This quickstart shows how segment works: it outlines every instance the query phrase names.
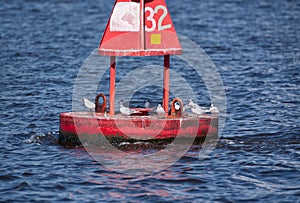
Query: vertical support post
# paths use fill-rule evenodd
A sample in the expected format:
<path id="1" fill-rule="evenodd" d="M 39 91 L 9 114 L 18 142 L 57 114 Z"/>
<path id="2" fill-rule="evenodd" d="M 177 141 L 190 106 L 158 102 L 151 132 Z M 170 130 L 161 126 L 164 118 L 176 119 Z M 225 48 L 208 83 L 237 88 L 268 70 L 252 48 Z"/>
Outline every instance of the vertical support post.
<path id="1" fill-rule="evenodd" d="M 166 113 L 168 113 L 169 103 L 169 86 L 170 70 L 170 55 L 164 55 L 164 70 L 163 91 L 163 107 Z"/>
<path id="2" fill-rule="evenodd" d="M 114 103 L 115 105 L 115 84 L 116 68 L 116 56 L 111 56 L 110 59 L 110 85 L 109 90 L 110 88 L 109 96 L 110 102 L 109 107 L 110 109 L 109 114 L 110 116 L 114 116 L 115 112 Z"/>

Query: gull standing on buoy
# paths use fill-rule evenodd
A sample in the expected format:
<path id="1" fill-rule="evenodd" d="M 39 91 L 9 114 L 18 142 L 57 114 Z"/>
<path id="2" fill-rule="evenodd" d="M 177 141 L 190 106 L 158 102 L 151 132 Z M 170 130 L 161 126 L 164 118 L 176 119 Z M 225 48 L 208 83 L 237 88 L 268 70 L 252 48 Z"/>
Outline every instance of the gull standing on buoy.
<path id="1" fill-rule="evenodd" d="M 211 104 L 210 111 L 212 114 L 218 114 L 219 112 L 218 108 L 213 104 Z"/>
<path id="2" fill-rule="evenodd" d="M 146 100 L 144 106 L 146 107 L 144 108 L 149 108 L 150 106 L 150 104 L 148 100 Z"/>
<path id="3" fill-rule="evenodd" d="M 205 108 L 200 106 L 192 101 L 192 99 L 190 99 L 189 107 L 190 107 L 192 112 L 196 114 L 204 114 L 206 110 Z"/>
<path id="4" fill-rule="evenodd" d="M 183 106 L 183 108 L 182 112 L 184 112 L 191 107 L 190 106 L 188 103 L 187 105 Z"/>
<path id="5" fill-rule="evenodd" d="M 120 110 L 121 114 L 125 115 L 129 115 L 141 113 L 141 112 L 134 110 L 124 106 L 123 103 L 123 101 L 118 102 L 120 103 Z"/>
<path id="6" fill-rule="evenodd" d="M 156 111 L 157 114 L 160 115 L 165 115 L 166 113 L 161 105 L 162 104 L 158 104 Z"/>
<path id="7" fill-rule="evenodd" d="M 95 103 L 92 102 L 86 98 L 83 98 L 84 105 L 89 109 L 91 110 L 95 110 Z"/>

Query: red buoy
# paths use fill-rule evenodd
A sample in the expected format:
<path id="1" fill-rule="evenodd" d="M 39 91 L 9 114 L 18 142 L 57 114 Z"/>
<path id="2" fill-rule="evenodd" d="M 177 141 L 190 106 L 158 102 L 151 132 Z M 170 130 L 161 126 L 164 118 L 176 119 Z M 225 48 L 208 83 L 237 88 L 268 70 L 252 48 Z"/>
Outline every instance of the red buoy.
<path id="1" fill-rule="evenodd" d="M 183 114 L 183 103 L 179 98 L 175 98 L 172 103 L 170 111 L 169 110 L 170 55 L 182 54 L 182 49 L 168 9 L 164 0 L 116 0 L 110 17 L 98 49 L 99 55 L 110 56 L 110 64 L 109 113 L 106 107 L 106 96 L 100 93 L 95 100 L 95 112 L 73 112 L 60 114 L 60 143 L 70 145 L 79 145 L 81 139 L 98 141 L 96 139 L 103 136 L 112 140 L 168 140 L 176 138 L 201 140 L 207 136 L 218 136 L 218 116 L 209 114 L 203 115 Z M 115 93 L 116 61 L 118 56 L 156 56 L 159 55 L 164 56 L 164 60 L 162 100 L 163 115 L 153 113 L 153 109 L 146 108 L 132 109 L 133 112 L 139 112 L 141 113 L 123 116 L 115 113 Z M 98 101 L 101 96 L 103 99 L 103 103 L 99 105 Z"/>

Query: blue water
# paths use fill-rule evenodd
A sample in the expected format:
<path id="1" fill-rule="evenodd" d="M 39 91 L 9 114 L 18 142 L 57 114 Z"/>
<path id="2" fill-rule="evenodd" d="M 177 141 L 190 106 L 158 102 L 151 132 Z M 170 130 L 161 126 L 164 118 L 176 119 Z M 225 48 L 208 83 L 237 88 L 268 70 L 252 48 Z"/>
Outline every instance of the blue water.
<path id="1" fill-rule="evenodd" d="M 58 144 L 59 112 L 71 111 L 73 85 L 81 65 L 91 52 L 97 47 L 109 16 L 113 1 L 23 0 L 3 0 L 0 5 L 0 82 L 1 88 L 0 109 L 1 115 L 0 130 L 0 202 L 59 201 L 92 202 L 116 201 L 145 202 L 162 202 L 166 201 L 195 202 L 300 202 L 300 86 L 300 2 L 295 0 L 268 1 L 264 0 L 247 1 L 241 0 L 214 0 L 210 1 L 166 0 L 177 32 L 191 39 L 204 49 L 214 62 L 222 78 L 226 92 L 227 110 L 226 123 L 216 148 L 206 159 L 198 160 L 198 146 L 194 147 L 183 157 L 172 166 L 154 174 L 134 176 L 117 173 L 107 169 L 94 160 L 83 148 L 66 148 Z"/>

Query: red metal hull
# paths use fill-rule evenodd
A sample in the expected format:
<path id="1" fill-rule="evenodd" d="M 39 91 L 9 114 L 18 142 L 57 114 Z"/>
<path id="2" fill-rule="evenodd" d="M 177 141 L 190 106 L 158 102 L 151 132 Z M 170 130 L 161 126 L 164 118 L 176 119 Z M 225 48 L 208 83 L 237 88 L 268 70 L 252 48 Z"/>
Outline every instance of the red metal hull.
<path id="1" fill-rule="evenodd" d="M 197 116 L 187 115 L 181 118 L 167 118 L 151 116 L 126 116 L 116 115 L 112 117 L 92 112 L 73 112 L 69 113 L 60 113 L 60 143 L 67 145 L 79 145 L 81 140 L 87 138 L 91 138 L 95 139 L 95 137 L 100 136 L 107 138 L 110 140 L 134 140 L 138 141 L 161 140 L 168 140 L 176 138 L 191 139 L 202 139 L 210 135 L 217 136 L 218 132 L 218 119 L 216 116 L 210 115 Z"/>

